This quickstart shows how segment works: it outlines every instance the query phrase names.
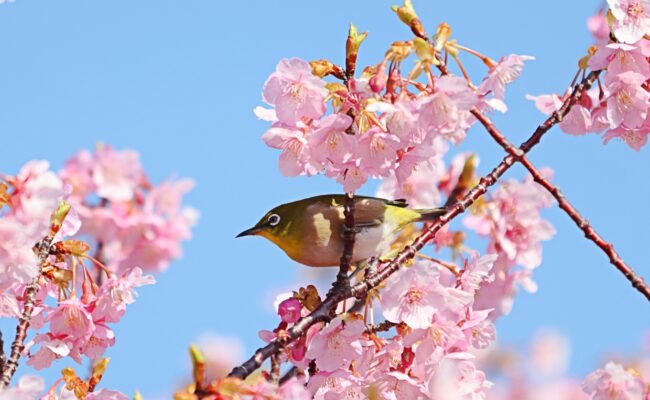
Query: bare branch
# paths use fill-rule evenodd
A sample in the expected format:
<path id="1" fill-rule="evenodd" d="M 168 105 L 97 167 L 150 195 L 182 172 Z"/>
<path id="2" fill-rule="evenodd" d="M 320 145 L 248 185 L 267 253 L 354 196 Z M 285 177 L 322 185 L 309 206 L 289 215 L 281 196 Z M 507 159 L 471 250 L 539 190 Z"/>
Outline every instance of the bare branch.
<path id="1" fill-rule="evenodd" d="M 626 264 L 615 250 L 612 244 L 604 240 L 580 213 L 566 198 L 559 188 L 546 179 L 540 171 L 531 163 L 529 159 L 522 155 L 516 155 L 517 150 L 498 129 L 489 118 L 477 110 L 472 110 L 473 114 L 495 140 L 498 143 L 510 154 L 517 157 L 517 161 L 521 163 L 531 174 L 536 182 L 546 189 L 556 200 L 559 206 L 576 224 L 584 233 L 586 237 L 602 249 L 609 258 L 611 263 L 629 280 L 633 287 L 650 300 L 650 289 L 641 277 L 637 275 L 631 267 Z M 589 84 L 593 83 L 598 76 L 598 72 L 592 72 L 587 79 Z"/>

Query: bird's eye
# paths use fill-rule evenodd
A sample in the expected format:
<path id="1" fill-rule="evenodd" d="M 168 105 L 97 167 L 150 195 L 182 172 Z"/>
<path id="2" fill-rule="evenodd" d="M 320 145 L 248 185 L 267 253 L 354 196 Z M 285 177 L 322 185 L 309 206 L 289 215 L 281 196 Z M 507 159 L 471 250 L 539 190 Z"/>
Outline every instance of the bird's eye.
<path id="1" fill-rule="evenodd" d="M 268 221 L 269 225 L 272 226 L 276 226 L 280 221 L 280 216 L 276 214 L 273 214 L 269 216 Z"/>

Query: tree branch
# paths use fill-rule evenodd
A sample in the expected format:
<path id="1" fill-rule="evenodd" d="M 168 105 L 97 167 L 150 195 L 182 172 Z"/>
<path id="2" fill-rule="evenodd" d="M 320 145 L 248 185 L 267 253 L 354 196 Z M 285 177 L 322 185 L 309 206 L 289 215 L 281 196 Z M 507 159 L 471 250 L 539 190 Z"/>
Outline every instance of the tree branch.
<path id="1" fill-rule="evenodd" d="M 346 193 L 344 207 L 344 224 L 342 236 L 343 240 L 343 250 L 340 262 L 340 267 L 334 284 L 331 290 L 337 290 L 337 288 L 350 284 L 348 275 L 352 260 L 356 234 L 354 212 L 355 214 L 354 193 Z"/>
<path id="2" fill-rule="evenodd" d="M 586 237 L 597 245 L 609 257 L 610 263 L 614 265 L 630 282 L 632 286 L 650 300 L 650 289 L 641 277 L 637 275 L 631 267 L 626 264 L 615 250 L 612 244 L 604 240 L 580 213 L 566 198 L 559 188 L 554 185 L 544 177 L 542 173 L 523 155 L 518 155 L 517 150 L 498 129 L 490 119 L 478 110 L 474 109 L 472 113 L 491 135 L 507 152 L 516 157 L 518 162 L 522 164 L 531 174 L 536 182 L 546 189 L 556 200 L 559 206 L 576 224 L 584 233 Z M 591 85 L 597 79 L 599 71 L 591 73 L 583 83 L 586 84 L 582 87 L 578 86 L 576 90 L 583 91 L 587 85 Z"/>
<path id="3" fill-rule="evenodd" d="M 16 329 L 16 335 L 11 347 L 11 354 L 7 360 L 0 379 L 0 390 L 8 386 L 17 368 L 21 354 L 25 346 L 24 342 L 26 338 L 28 328 L 29 328 L 35 303 L 35 298 L 39 288 L 39 280 L 42 269 L 48 258 L 54 237 L 54 233 L 51 232 L 48 236 L 44 237 L 38 244 L 38 250 L 39 270 L 37 275 L 27 287 L 24 293 L 25 300 L 22 314 Z"/>

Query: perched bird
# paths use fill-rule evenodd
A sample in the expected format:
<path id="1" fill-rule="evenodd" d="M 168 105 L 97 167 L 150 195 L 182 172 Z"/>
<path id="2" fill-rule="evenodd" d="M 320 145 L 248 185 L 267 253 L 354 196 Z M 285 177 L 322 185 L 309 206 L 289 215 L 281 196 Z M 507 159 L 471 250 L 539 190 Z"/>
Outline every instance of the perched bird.
<path id="1" fill-rule="evenodd" d="M 255 226 L 240 233 L 237 237 L 252 235 L 262 236 L 276 244 L 292 259 L 302 264 L 315 267 L 328 266 L 335 266 L 339 264 L 343 248 L 344 212 L 345 195 L 321 195 L 277 206 L 264 215 Z M 445 212 L 446 208 L 420 209 L 409 209 L 405 200 L 389 200 L 373 197 L 355 196 L 354 200 L 355 242 L 352 261 L 354 263 L 376 256 L 381 256 L 390 250 L 390 245 L 397 237 L 401 229 L 413 222 L 434 220 Z"/>

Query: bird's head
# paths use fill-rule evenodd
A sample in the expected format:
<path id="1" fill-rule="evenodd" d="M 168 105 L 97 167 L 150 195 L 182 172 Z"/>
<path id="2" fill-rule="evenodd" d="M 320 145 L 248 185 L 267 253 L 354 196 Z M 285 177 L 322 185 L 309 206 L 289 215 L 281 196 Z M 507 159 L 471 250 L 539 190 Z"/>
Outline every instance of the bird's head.
<path id="1" fill-rule="evenodd" d="M 294 203 L 289 203 L 278 206 L 266 213 L 255 226 L 240 233 L 236 237 L 255 235 L 264 237 L 271 241 L 280 247 L 284 249 L 291 243 L 295 241 L 295 236 L 300 234 L 296 228 L 298 219 L 302 218 L 302 213 L 298 204 Z"/>

